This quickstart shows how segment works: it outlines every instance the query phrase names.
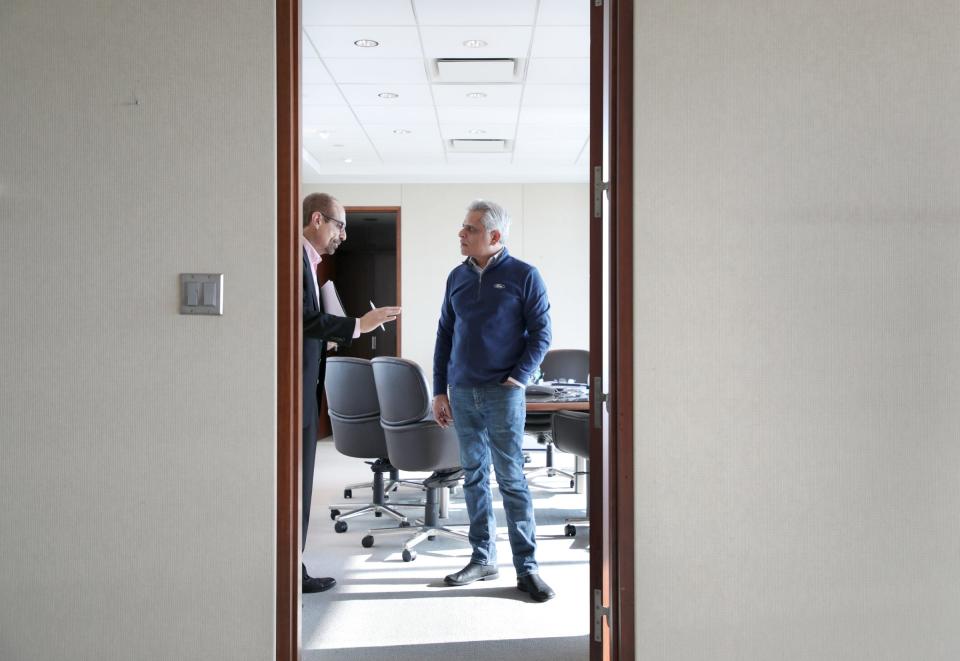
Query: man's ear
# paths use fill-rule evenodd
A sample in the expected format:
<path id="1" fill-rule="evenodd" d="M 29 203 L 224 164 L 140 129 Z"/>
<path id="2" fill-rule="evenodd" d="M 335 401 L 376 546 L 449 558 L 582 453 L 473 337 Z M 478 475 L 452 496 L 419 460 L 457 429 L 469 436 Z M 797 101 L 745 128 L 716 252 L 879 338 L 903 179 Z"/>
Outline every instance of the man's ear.
<path id="1" fill-rule="evenodd" d="M 491 245 L 494 245 L 500 242 L 501 234 L 499 230 L 491 230 Z"/>

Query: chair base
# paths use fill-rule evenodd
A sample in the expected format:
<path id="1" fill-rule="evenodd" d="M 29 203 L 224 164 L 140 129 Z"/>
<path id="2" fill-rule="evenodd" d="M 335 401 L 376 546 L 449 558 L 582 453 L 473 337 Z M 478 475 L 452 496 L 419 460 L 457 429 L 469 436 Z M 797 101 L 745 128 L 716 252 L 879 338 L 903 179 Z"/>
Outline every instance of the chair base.
<path id="1" fill-rule="evenodd" d="M 424 519 L 416 521 L 417 527 L 412 530 L 405 527 L 371 529 L 361 541 L 363 548 L 371 548 L 375 542 L 374 534 L 413 534 L 402 545 L 402 557 L 405 562 L 413 561 L 416 557 L 415 547 L 426 540 L 441 536 L 470 542 L 467 532 L 458 531 L 439 524 L 438 519 L 446 516 L 446 502 L 449 497 L 449 487 L 455 485 L 464 473 L 460 470 L 453 473 L 434 475 L 424 481 L 427 502 L 424 508 Z"/>
<path id="2" fill-rule="evenodd" d="M 413 548 L 424 541 L 433 539 L 438 536 L 465 541 L 469 543 L 468 533 L 437 525 L 433 526 L 421 525 L 415 531 L 403 544 L 401 552 L 403 560 L 409 562 L 416 559 L 417 555 Z M 361 541 L 362 545 L 366 548 L 372 547 L 374 543 L 374 534 L 381 535 L 391 535 L 401 533 L 410 535 L 410 528 L 399 528 L 393 527 L 391 528 L 382 528 L 370 529 L 367 534 Z"/>

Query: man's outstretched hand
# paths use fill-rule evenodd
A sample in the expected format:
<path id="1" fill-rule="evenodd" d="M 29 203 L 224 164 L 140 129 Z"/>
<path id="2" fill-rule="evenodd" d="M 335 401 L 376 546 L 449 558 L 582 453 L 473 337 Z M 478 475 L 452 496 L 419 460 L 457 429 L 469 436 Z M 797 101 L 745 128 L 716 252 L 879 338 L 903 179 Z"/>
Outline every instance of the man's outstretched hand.
<path id="1" fill-rule="evenodd" d="M 360 329 L 362 333 L 370 332 L 382 324 L 394 321 L 401 312 L 401 307 L 381 307 L 368 312 L 360 318 Z"/>

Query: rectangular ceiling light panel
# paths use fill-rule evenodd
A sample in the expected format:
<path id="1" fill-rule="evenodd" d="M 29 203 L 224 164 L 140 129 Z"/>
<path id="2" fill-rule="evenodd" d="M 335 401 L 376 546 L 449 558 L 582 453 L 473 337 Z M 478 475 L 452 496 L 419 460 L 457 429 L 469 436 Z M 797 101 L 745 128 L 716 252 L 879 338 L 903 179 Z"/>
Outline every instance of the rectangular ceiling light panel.
<path id="1" fill-rule="evenodd" d="M 509 83 L 518 82 L 518 73 L 520 68 L 516 59 L 437 59 L 434 82 L 447 83 Z"/>

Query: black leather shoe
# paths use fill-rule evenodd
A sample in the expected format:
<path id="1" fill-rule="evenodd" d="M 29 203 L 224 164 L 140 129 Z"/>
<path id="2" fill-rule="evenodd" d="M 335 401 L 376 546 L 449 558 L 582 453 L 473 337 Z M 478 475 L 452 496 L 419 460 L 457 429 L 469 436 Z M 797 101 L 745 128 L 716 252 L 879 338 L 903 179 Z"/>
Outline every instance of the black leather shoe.
<path id="1" fill-rule="evenodd" d="M 517 586 L 518 590 L 529 593 L 534 600 L 538 602 L 545 602 L 555 597 L 555 591 L 551 588 L 540 578 L 538 574 L 528 574 L 517 579 Z"/>
<path id="2" fill-rule="evenodd" d="M 466 585 L 479 580 L 494 580 L 499 578 L 498 568 L 494 565 L 483 565 L 471 562 L 465 568 L 460 571 L 445 577 L 444 581 L 447 585 L 456 586 Z"/>
<path id="3" fill-rule="evenodd" d="M 316 577 L 304 576 L 302 579 L 302 593 L 304 594 L 322 592 L 330 589 L 336 585 L 336 579 L 329 577 Z"/>

